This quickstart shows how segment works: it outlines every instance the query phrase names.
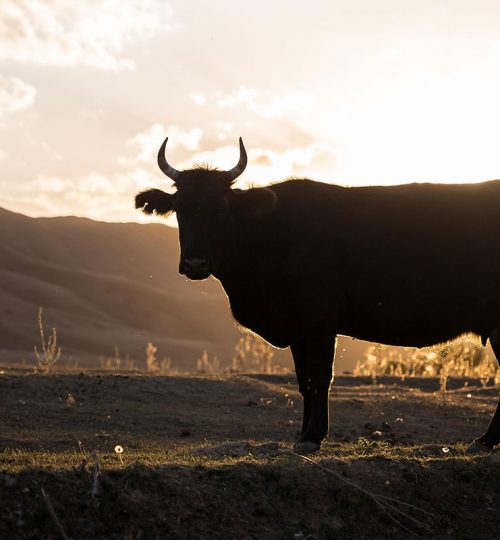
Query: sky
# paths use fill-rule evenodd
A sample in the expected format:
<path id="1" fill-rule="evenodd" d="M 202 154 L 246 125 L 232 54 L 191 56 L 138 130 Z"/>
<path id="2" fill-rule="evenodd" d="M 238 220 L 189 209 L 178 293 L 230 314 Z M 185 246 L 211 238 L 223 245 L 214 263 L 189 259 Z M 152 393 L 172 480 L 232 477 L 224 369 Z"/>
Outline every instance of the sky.
<path id="1" fill-rule="evenodd" d="M 171 190 L 171 184 L 156 166 L 156 152 L 166 134 L 170 137 L 166 152 L 170 163 L 179 170 L 204 161 L 221 169 L 233 167 L 238 159 L 237 140 L 243 136 L 250 160 L 237 186 L 264 185 L 295 175 L 348 186 L 407 183 L 412 181 L 469 182 L 500 178 L 500 3 L 496 0 L 306 0 L 210 0 L 0 0 L 0 206 L 32 216 L 78 215 L 106 221 L 151 221 L 133 208 L 133 195 L 148 186 Z"/>

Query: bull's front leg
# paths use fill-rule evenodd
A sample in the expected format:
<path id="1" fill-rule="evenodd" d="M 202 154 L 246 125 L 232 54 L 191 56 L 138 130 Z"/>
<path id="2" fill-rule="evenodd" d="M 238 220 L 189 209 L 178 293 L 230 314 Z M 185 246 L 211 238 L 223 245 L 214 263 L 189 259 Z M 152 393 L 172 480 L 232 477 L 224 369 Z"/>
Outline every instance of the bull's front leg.
<path id="1" fill-rule="evenodd" d="M 319 449 L 322 441 L 328 433 L 328 406 L 329 392 L 332 376 L 332 368 L 335 345 L 335 336 L 309 336 L 294 342 L 291 346 L 299 388 L 304 401 L 304 410 L 301 437 L 294 447 L 296 451 L 303 453 L 313 452 Z"/>

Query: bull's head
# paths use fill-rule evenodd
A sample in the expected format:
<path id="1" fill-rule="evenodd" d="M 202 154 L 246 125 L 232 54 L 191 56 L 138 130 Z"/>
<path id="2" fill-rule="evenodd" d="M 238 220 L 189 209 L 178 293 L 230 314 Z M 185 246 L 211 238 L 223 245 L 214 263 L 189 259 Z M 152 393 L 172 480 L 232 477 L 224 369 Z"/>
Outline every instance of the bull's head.
<path id="1" fill-rule="evenodd" d="M 179 272 L 194 280 L 204 279 L 217 272 L 224 254 L 224 239 L 228 230 L 235 227 L 238 220 L 255 219 L 273 209 L 277 198 L 270 188 L 254 188 L 246 190 L 232 189 L 232 185 L 236 179 L 245 169 L 247 162 L 247 154 L 241 138 L 239 139 L 240 155 L 238 164 L 229 171 L 220 171 L 202 167 L 180 171 L 169 165 L 165 157 L 167 138 L 161 146 L 158 155 L 158 164 L 163 173 L 173 181 L 177 191 L 171 195 L 157 189 L 149 189 L 138 194 L 135 199 L 135 206 L 147 214 L 167 215 L 172 212 L 176 212 L 178 221 L 181 253 L 180 257 Z"/>

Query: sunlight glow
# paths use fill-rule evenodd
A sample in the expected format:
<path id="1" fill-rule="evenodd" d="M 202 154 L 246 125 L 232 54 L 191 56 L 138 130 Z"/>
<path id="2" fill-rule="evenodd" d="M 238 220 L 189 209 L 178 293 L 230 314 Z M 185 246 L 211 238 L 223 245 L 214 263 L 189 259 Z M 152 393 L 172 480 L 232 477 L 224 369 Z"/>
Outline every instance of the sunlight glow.
<path id="1" fill-rule="evenodd" d="M 153 0 L 101 0 L 75 5 L 65 0 L 8 2 L 0 10 L 4 17 L 0 27 L 6 45 L 0 54 L 0 156 L 3 174 L 0 180 L 0 206 L 31 215 L 75 214 L 109 220 L 143 220 L 131 204 L 136 191 L 152 186 L 170 189 L 156 164 L 156 153 L 164 137 L 169 135 L 168 160 L 179 169 L 205 162 L 220 169 L 232 167 L 237 159 L 237 137 L 243 136 L 250 162 L 237 186 L 263 185 L 291 177 L 303 177 L 350 186 L 420 182 L 476 182 L 500 177 L 500 39 L 497 26 L 500 5 L 484 0 L 471 4 L 425 0 L 414 6 L 391 0 L 380 0 L 376 6 L 367 0 L 332 3 L 258 0 L 243 14 L 236 4 L 215 0 L 209 10 L 196 3 Z"/>

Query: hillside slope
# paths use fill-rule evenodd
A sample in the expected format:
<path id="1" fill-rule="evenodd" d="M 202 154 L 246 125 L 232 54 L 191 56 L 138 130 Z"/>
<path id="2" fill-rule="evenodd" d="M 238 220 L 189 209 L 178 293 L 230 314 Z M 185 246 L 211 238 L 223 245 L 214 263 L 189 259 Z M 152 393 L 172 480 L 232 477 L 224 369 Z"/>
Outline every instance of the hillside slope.
<path id="1" fill-rule="evenodd" d="M 0 356 L 11 358 L 14 351 L 19 358 L 38 341 L 37 314 L 39 305 L 43 307 L 46 326 L 55 326 L 64 352 L 76 358 L 94 358 L 103 354 L 111 355 L 116 345 L 123 355 L 129 354 L 137 360 L 142 359 L 147 342 L 152 341 L 158 348 L 158 357 L 171 356 L 176 366 L 192 368 L 203 349 L 224 358 L 229 357 L 239 336 L 229 312 L 226 298 L 218 283 L 211 279 L 200 284 L 189 282 L 178 275 L 178 243 L 176 230 L 160 224 L 103 223 L 81 218 L 31 218 L 0 209 Z"/>

